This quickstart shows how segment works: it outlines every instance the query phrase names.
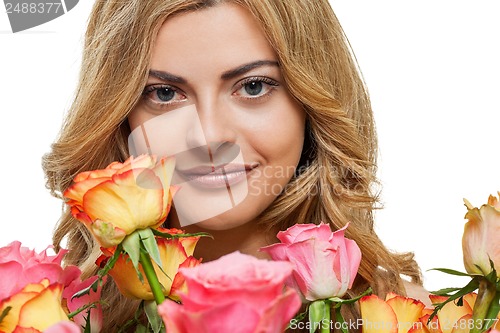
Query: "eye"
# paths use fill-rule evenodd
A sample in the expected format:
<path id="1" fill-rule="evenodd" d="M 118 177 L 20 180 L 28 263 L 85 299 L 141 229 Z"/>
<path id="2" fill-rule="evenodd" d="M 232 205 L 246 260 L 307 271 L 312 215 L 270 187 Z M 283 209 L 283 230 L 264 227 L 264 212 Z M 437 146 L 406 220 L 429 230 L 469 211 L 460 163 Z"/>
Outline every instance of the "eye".
<path id="1" fill-rule="evenodd" d="M 251 78 L 246 78 L 236 84 L 237 88 L 233 95 L 246 99 L 254 100 L 262 98 L 269 95 L 278 86 L 279 86 L 278 82 L 274 80 L 267 77 L 249 77 Z"/>
<path id="2" fill-rule="evenodd" d="M 153 85 L 146 86 L 143 92 L 143 96 L 146 100 L 148 102 L 154 106 L 163 107 L 169 106 L 173 104 L 181 102 L 187 99 L 184 93 L 179 89 L 175 87 L 167 85 L 161 84 L 155 84 Z"/>
<path id="3" fill-rule="evenodd" d="M 263 85 L 263 83 L 259 81 L 254 81 L 244 85 L 245 92 L 252 96 L 255 96 L 260 94 L 264 88 Z"/>

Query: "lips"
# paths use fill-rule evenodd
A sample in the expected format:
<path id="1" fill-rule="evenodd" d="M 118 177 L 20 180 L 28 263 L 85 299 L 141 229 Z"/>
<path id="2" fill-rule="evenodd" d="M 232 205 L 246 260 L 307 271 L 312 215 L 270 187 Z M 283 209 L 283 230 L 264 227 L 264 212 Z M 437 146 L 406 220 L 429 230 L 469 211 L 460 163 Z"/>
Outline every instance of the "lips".
<path id="1" fill-rule="evenodd" d="M 219 166 L 198 166 L 183 170 L 177 170 L 178 174 L 184 179 L 194 185 L 199 187 L 210 188 L 226 188 L 234 185 L 246 179 L 248 173 L 258 166 L 257 165 L 239 164 L 227 164 Z"/>

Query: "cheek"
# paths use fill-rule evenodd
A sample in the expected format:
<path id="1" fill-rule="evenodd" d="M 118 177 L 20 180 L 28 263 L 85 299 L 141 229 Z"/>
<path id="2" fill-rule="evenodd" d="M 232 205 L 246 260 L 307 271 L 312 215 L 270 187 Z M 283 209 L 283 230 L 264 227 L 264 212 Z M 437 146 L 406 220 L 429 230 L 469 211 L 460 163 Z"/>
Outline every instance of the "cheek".
<path id="1" fill-rule="evenodd" d="M 287 166 L 296 166 L 300 158 L 304 139 L 305 121 L 305 115 L 302 109 L 296 104 L 290 102 L 269 112 L 269 116 L 266 122 L 261 124 L 261 127 L 251 137 L 253 147 L 269 164 L 273 164 Z"/>
<path id="2" fill-rule="evenodd" d="M 133 130 L 148 120 L 144 113 L 140 108 L 136 106 L 130 113 L 128 116 L 128 122 L 131 129 L 132 130 Z"/>

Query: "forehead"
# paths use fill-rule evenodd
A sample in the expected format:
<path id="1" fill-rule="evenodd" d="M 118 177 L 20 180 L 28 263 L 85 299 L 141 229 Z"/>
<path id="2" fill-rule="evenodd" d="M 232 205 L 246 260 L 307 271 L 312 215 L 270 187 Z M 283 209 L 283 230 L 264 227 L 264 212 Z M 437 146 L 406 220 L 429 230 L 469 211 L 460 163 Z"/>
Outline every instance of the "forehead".
<path id="1" fill-rule="evenodd" d="M 186 69 L 194 62 L 211 66 L 224 61 L 228 67 L 237 66 L 243 63 L 259 60 L 276 60 L 276 54 L 267 40 L 260 24 L 247 9 L 235 4 L 224 3 L 212 7 L 180 14 L 166 20 L 160 29 L 153 48 L 152 68 L 156 69 L 167 68 L 178 70 Z"/>

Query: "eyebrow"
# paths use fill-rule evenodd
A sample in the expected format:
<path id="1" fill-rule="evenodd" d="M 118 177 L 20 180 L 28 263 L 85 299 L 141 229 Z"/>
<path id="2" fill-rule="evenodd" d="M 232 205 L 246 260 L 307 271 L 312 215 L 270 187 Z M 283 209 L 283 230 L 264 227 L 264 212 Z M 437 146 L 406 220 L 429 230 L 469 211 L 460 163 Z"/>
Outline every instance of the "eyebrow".
<path id="1" fill-rule="evenodd" d="M 279 65 L 277 61 L 264 60 L 261 60 L 249 63 L 248 63 L 231 70 L 225 72 L 221 75 L 221 79 L 226 80 L 231 79 L 238 76 L 248 72 L 252 70 L 253 69 L 264 66 L 274 66 L 279 67 Z"/>
<path id="2" fill-rule="evenodd" d="M 183 84 L 187 84 L 187 80 L 179 76 L 174 75 L 167 72 L 156 70 L 149 70 L 149 75 L 157 78 L 161 80 L 166 81 Z"/>
<path id="3" fill-rule="evenodd" d="M 240 66 L 222 73 L 221 79 L 226 80 L 231 79 L 238 76 L 248 72 L 256 68 L 266 66 L 274 66 L 279 67 L 278 61 L 264 60 L 260 60 L 249 63 Z M 186 84 L 187 80 L 184 78 L 164 71 L 154 70 L 150 70 L 149 75 L 157 78 L 161 80 L 175 83 Z"/>

